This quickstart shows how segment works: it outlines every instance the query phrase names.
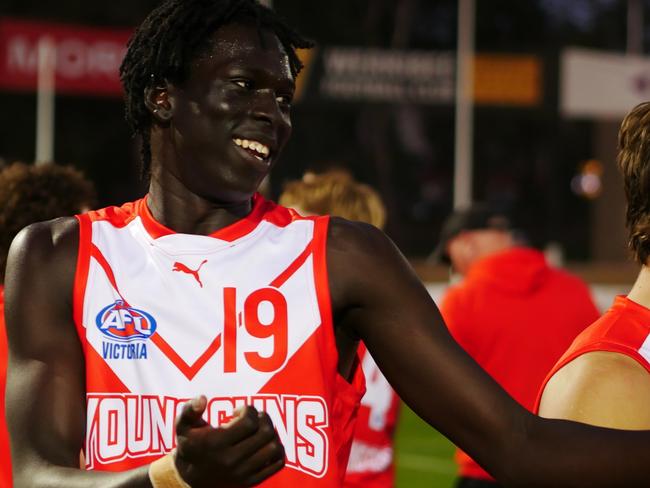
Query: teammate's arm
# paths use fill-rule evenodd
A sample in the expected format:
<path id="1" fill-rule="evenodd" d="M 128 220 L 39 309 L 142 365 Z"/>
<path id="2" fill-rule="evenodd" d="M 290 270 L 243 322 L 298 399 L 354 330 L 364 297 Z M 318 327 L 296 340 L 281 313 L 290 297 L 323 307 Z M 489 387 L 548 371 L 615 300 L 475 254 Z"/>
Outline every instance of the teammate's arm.
<path id="1" fill-rule="evenodd" d="M 650 433 L 614 431 L 557 420 L 546 420 L 533 416 L 513 400 L 452 340 L 434 303 L 406 261 L 386 236 L 370 226 L 333 219 L 330 226 L 327 258 L 333 308 L 338 327 L 362 339 L 388 379 L 405 402 L 425 420 L 448 437 L 505 484 L 530 487 L 535 486 L 640 486 L 646 484 L 650 470 Z M 339 368 L 342 374 L 350 374 L 343 368 Z"/>
<path id="2" fill-rule="evenodd" d="M 540 404 L 540 415 L 544 417 L 572 420 L 599 426 L 633 430 L 650 429 L 650 375 L 645 368 L 629 356 L 612 352 L 598 351 L 583 354 L 566 365 L 553 375 L 545 387 Z"/>
<path id="3" fill-rule="evenodd" d="M 118 473 L 79 470 L 79 453 L 83 447 L 86 415 L 85 366 L 83 351 L 73 320 L 73 288 L 78 242 L 78 223 L 73 218 L 32 225 L 21 232 L 12 245 L 8 260 L 5 284 L 5 311 L 9 348 L 9 361 L 6 402 L 7 419 L 11 440 L 14 483 L 16 487 L 81 488 L 151 487 L 148 474 L 148 466 Z M 231 427 L 214 429 L 201 419 L 208 402 L 202 397 L 185 406 L 176 424 L 178 448 L 174 463 L 181 476 L 195 488 L 249 486 L 258 483 L 281 469 L 284 464 L 284 451 L 268 416 L 249 406 Z"/>

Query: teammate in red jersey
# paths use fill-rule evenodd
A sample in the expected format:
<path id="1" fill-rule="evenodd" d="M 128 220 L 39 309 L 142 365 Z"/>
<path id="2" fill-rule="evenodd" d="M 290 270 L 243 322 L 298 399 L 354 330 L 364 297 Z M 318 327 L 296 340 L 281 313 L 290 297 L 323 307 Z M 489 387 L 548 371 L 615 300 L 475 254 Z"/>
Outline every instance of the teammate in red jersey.
<path id="1" fill-rule="evenodd" d="M 443 229 L 440 249 L 457 272 L 463 275 L 463 280 L 449 289 L 442 300 L 440 310 L 453 337 L 512 397 L 532 412 L 540 385 L 552 367 L 579 333 L 598 317 L 599 313 L 592 300 L 587 285 L 578 278 L 564 271 L 550 267 L 540 251 L 521 245 L 508 215 L 485 203 L 475 203 L 470 207 L 454 212 L 448 219 Z M 457 450 L 456 458 L 459 468 L 458 488 L 497 487 L 496 482 L 470 457 L 461 450 Z"/>
<path id="2" fill-rule="evenodd" d="M 366 392 L 362 399 L 354 435 L 344 486 L 348 488 L 386 488 L 395 486 L 394 451 L 394 437 L 399 408 L 399 398 L 390 385 L 363 344 L 361 344 L 359 356 L 366 382 Z M 306 173 L 302 180 L 288 183 L 279 199 L 281 205 L 293 208 L 306 215 L 330 215 L 371 224 L 380 229 L 384 227 L 386 216 L 385 208 L 379 195 L 370 186 L 356 182 L 348 172 L 341 170 L 331 170 L 322 174 Z"/>
<path id="3" fill-rule="evenodd" d="M 648 131 L 650 127 L 650 102 L 645 102 L 634 108 L 624 119 L 619 132 L 619 146 L 618 163 L 623 177 L 627 200 L 627 224 L 629 231 L 629 245 L 642 268 L 634 285 L 627 297 L 619 296 L 608 311 L 577 338 L 555 366 L 542 386 L 538 403 L 539 414 L 545 417 L 568 419 L 601 426 L 635 430 L 650 428 L 650 317 L 650 272 L 649 268 L 650 248 L 650 213 L 648 207 L 650 175 L 650 151 L 648 147 Z"/>
<path id="4" fill-rule="evenodd" d="M 234 224 L 238 229 L 259 226 L 261 214 L 279 218 L 278 224 L 296 220 L 290 212 L 254 198 L 256 190 L 275 162 L 291 133 L 290 105 L 299 64 L 293 48 L 307 45 L 270 11 L 249 0 L 169 0 L 161 4 L 136 31 L 121 69 L 127 97 L 127 117 L 142 138 L 145 169 L 151 164 L 150 192 L 140 213 L 163 234 L 149 243 L 164 245 L 171 233 L 191 240 L 227 230 Z M 650 433 L 609 430 L 565 421 L 539 419 L 517 404 L 458 346 L 448 332 L 432 299 L 400 253 L 383 233 L 368 224 L 321 219 L 319 261 L 326 279 L 319 286 L 330 292 L 319 301 L 320 311 L 333 317 L 332 331 L 322 333 L 335 340 L 335 349 L 326 353 L 326 360 L 336 359 L 337 381 L 348 384 L 356 378 L 358 340 L 362 340 L 402 399 L 420 416 L 448 436 L 503 483 L 522 486 L 636 486 L 646 483 L 650 472 Z M 209 402 L 199 391 L 178 391 L 176 399 L 195 397 L 183 407 L 175 428 L 177 448 L 148 465 L 119 472 L 86 471 L 78 469 L 78 453 L 85 443 L 87 420 L 104 424 L 109 451 L 125 432 L 113 430 L 125 418 L 112 415 L 111 405 L 123 405 L 128 397 L 116 395 L 96 417 L 87 419 L 85 352 L 75 322 L 73 291 L 79 254 L 81 220 L 65 218 L 29 226 L 11 244 L 5 284 L 5 308 L 10 356 L 7 392 L 7 410 L 16 485 L 31 487 L 180 487 L 277 486 L 274 475 L 285 465 L 284 451 L 269 416 L 247 406 L 228 427 L 208 424 L 203 417 Z M 114 303 L 113 326 L 137 325 L 143 315 L 125 314 L 126 303 Z M 338 453 L 337 466 L 347 459 L 347 425 L 335 426 L 346 438 L 331 438 Z M 353 406 L 335 397 L 324 408 L 343 408 L 335 416 L 353 422 Z M 336 486 L 337 480 L 322 482 L 305 472 L 304 486 Z M 200 324 L 180 321 L 165 328 L 179 334 Z M 319 418 L 300 412 L 305 427 L 318 428 Z M 228 314 L 230 332 L 239 331 L 234 306 Z M 297 370 L 293 376 L 307 388 L 312 378 Z M 151 245 L 132 249 L 141 263 L 142 253 L 152 253 Z M 259 319 L 253 331 L 263 339 L 268 331 Z M 130 423 L 131 439 L 139 444 L 138 423 Z M 153 391 L 146 403 L 164 413 Z M 169 303 L 169 311 L 193 307 L 190 303 Z M 315 440 L 300 438 L 307 456 Z M 157 281 L 140 285 L 165 290 L 165 282 Z M 247 359 L 276 357 L 276 350 Z M 272 252 L 264 251 L 269 266 L 276 259 Z M 168 424 L 170 411 L 156 421 Z M 217 369 L 214 382 L 227 379 Z M 271 235 L 262 246 L 274 246 Z M 246 269 L 245 274 L 254 276 L 257 269 Z M 151 322 L 143 330 L 153 331 Z"/>
<path id="5" fill-rule="evenodd" d="M 7 347 L 4 320 L 4 292 L 5 266 L 11 242 L 21 229 L 32 223 L 50 219 L 58 216 L 71 215 L 89 208 L 94 202 L 95 197 L 93 185 L 84 178 L 82 174 L 72 168 L 50 164 L 31 166 L 21 163 L 15 163 L 0 170 L 0 487 L 11 487 L 11 461 L 8 435 L 5 422 L 5 412 L 4 395 L 6 383 Z"/>

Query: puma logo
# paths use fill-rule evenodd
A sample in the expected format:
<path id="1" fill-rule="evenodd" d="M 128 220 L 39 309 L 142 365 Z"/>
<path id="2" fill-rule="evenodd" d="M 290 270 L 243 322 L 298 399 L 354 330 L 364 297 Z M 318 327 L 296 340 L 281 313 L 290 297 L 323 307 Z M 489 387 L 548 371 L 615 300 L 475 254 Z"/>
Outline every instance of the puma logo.
<path id="1" fill-rule="evenodd" d="M 196 270 L 192 270 L 184 264 L 179 262 L 174 262 L 174 266 L 172 271 L 185 273 L 193 276 L 202 289 L 203 285 L 200 279 L 199 272 L 201 268 L 208 261 L 204 259 Z"/>

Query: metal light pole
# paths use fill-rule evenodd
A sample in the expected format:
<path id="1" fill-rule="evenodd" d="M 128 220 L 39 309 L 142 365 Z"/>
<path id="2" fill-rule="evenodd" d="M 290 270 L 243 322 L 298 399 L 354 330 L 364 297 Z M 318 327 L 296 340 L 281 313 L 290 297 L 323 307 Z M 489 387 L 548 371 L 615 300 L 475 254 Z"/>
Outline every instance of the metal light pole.
<path id="1" fill-rule="evenodd" d="M 472 201 L 473 154 L 473 94 L 474 72 L 474 40 L 475 18 L 475 0 L 459 0 L 458 7 L 458 30 L 456 76 L 456 105 L 455 128 L 455 160 L 454 183 L 454 209 L 469 205 Z"/>
<path id="2" fill-rule="evenodd" d="M 38 77 L 36 142 L 35 158 L 36 164 L 42 164 L 54 161 L 55 105 L 55 84 L 56 62 L 56 47 L 53 41 L 49 38 L 43 38 L 39 41 L 38 48 Z"/>

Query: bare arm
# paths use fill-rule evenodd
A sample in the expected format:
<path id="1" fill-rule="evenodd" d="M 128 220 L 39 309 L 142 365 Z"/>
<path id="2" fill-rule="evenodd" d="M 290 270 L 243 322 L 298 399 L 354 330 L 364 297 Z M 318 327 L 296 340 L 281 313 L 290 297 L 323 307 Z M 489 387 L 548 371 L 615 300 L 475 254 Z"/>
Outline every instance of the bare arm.
<path id="1" fill-rule="evenodd" d="M 61 219 L 33 225 L 21 232 L 12 245 L 7 266 L 5 295 L 9 358 L 6 407 L 11 441 L 15 487 L 92 488 L 132 488 L 151 487 L 148 475 L 148 466 L 118 473 L 79 470 L 79 454 L 84 442 L 86 410 L 85 367 L 83 352 L 73 321 L 72 299 L 78 242 L 78 226 L 75 219 Z M 175 464 L 181 476 L 195 488 L 251 486 L 276 473 L 284 464 L 284 451 L 268 416 L 250 407 L 228 428 L 213 428 L 200 419 L 207 402 L 203 397 L 185 406 L 176 424 L 178 448 Z"/>
<path id="2" fill-rule="evenodd" d="M 650 473 L 650 433 L 610 431 L 563 421 L 544 420 L 530 414 L 507 395 L 451 338 L 433 301 L 397 249 L 381 232 L 369 226 L 333 219 L 329 233 L 328 264 L 333 307 L 338 326 L 363 340 L 384 373 L 401 397 L 424 419 L 476 459 L 502 482 L 515 486 L 632 486 L 645 484 Z"/>
<path id="3" fill-rule="evenodd" d="M 540 415 L 544 417 L 572 420 L 605 427 L 634 430 L 650 429 L 650 374 L 635 360 L 623 354 L 599 351 L 583 354 L 559 370 L 551 379 L 545 388 L 540 406 Z"/>
<path id="4" fill-rule="evenodd" d="M 83 353 L 72 319 L 72 294 L 78 242 L 78 227 L 74 218 L 31 226 L 21 232 L 12 245 L 7 265 L 5 297 L 6 301 L 6 317 L 9 348 L 9 362 L 7 386 L 7 419 L 11 439 L 14 480 L 16 486 L 53 487 L 150 487 L 146 468 L 115 474 L 86 472 L 79 470 L 79 454 L 83 446 L 85 427 L 85 370 Z"/>

